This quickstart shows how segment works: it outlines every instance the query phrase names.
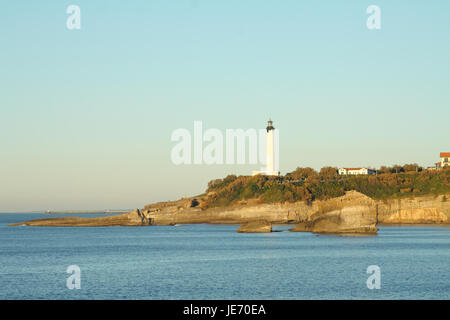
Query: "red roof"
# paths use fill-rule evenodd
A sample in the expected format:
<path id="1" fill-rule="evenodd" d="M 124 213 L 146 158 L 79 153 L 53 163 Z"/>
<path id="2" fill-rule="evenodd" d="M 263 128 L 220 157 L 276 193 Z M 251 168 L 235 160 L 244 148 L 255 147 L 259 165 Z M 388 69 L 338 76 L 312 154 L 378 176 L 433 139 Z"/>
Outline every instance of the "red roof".
<path id="1" fill-rule="evenodd" d="M 349 171 L 350 170 L 360 170 L 363 168 L 343 168 Z"/>
<path id="2" fill-rule="evenodd" d="M 450 152 L 441 152 L 440 155 L 441 158 L 446 157 L 450 157 Z"/>

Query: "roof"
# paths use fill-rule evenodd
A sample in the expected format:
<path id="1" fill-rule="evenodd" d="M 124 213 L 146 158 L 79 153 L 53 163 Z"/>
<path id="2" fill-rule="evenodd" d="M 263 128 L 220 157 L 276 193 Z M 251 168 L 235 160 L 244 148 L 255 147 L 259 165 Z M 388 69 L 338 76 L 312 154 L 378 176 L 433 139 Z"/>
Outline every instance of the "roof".
<path id="1" fill-rule="evenodd" d="M 344 169 L 349 171 L 350 170 L 360 170 L 365 168 L 344 168 Z"/>
<path id="2" fill-rule="evenodd" d="M 446 157 L 450 157 L 450 152 L 441 152 L 440 155 L 441 158 Z"/>

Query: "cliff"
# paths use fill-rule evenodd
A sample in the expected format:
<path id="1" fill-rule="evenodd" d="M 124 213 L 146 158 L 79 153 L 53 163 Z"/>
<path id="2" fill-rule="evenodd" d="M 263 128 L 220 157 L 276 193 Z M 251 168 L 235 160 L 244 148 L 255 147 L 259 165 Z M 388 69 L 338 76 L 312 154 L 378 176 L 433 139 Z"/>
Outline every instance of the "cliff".
<path id="1" fill-rule="evenodd" d="M 356 192 L 347 192 L 345 196 L 319 202 L 318 205 L 318 210 L 311 215 L 304 221 L 289 231 L 302 232 L 306 231 L 318 233 L 353 234 L 375 234 L 378 230 L 376 226 L 377 222 L 377 209 L 375 201 L 360 193 Z"/>
<path id="2" fill-rule="evenodd" d="M 207 223 L 214 224 L 245 224 L 240 231 L 250 230 L 258 227 L 252 223 L 260 221 L 264 221 L 271 225 L 276 224 L 298 224 L 290 231 L 307 231 L 321 233 L 337 233 L 344 234 L 349 233 L 372 234 L 377 232 L 376 224 L 450 224 L 450 194 L 443 196 L 429 196 L 375 201 L 364 195 L 355 191 L 349 191 L 343 196 L 327 200 L 315 201 L 310 204 L 303 202 L 288 202 L 267 204 L 261 204 L 255 199 L 242 201 L 237 204 L 224 207 L 208 208 L 203 208 L 201 197 L 186 198 L 176 201 L 156 203 L 128 213 L 106 217 L 92 218 L 67 217 L 33 220 L 11 225 L 48 226 L 139 226 Z"/>
<path id="3" fill-rule="evenodd" d="M 445 195 L 414 197 L 408 198 L 384 200 L 385 201 L 377 201 L 378 220 L 380 224 L 450 224 L 450 198 L 450 194 Z"/>
<path id="4" fill-rule="evenodd" d="M 233 206 L 216 208 L 202 209 L 201 204 L 196 198 L 189 198 L 171 202 L 164 202 L 150 205 L 143 209 L 120 215 L 96 218 L 81 218 L 75 217 L 42 219 L 13 224 L 14 225 L 43 226 L 114 226 L 118 225 L 131 226 L 209 223 L 214 224 L 245 224 L 241 227 L 240 232 L 268 232 L 272 224 L 294 224 L 307 221 L 315 221 L 316 227 L 310 230 L 316 232 L 376 232 L 376 211 L 371 199 L 357 192 L 348 192 L 345 196 L 324 201 L 317 201 L 309 205 L 304 202 L 265 204 L 259 204 L 257 200 L 250 200 Z M 263 220 L 264 224 L 256 223 Z"/>

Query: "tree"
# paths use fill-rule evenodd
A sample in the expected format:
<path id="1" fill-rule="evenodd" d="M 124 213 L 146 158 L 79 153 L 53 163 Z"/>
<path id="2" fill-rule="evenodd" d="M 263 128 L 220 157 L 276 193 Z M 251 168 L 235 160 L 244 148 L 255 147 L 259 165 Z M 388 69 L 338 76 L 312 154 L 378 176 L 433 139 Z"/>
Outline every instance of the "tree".
<path id="1" fill-rule="evenodd" d="M 419 165 L 415 163 L 416 164 L 405 164 L 402 169 L 403 169 L 404 172 L 418 172 L 419 170 Z"/>
<path id="2" fill-rule="evenodd" d="M 381 166 L 379 170 L 379 173 L 383 174 L 392 173 L 393 171 L 394 170 L 390 167 L 385 166 Z"/>
<path id="3" fill-rule="evenodd" d="M 393 169 L 393 173 L 397 173 L 404 172 L 403 167 L 399 165 L 395 165 L 391 168 Z"/>
<path id="4" fill-rule="evenodd" d="M 287 176 L 293 179 L 305 179 L 311 177 L 318 176 L 318 173 L 312 168 L 308 167 L 304 168 L 298 167 L 296 170 L 288 174 Z"/>
<path id="5" fill-rule="evenodd" d="M 321 179 L 328 180 L 335 178 L 338 176 L 338 172 L 337 168 L 333 167 L 324 167 L 320 170 L 320 174 L 319 174 Z"/>

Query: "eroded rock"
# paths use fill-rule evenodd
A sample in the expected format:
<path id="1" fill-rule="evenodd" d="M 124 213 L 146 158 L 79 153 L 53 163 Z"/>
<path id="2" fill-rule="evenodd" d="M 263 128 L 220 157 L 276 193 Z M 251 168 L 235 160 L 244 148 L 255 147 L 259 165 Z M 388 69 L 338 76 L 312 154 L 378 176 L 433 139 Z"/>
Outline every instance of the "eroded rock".
<path id="1" fill-rule="evenodd" d="M 254 222 L 250 222 L 243 224 L 238 228 L 237 232 L 240 233 L 268 233 L 272 232 L 272 224 L 266 221 L 252 221 Z"/>
<path id="2" fill-rule="evenodd" d="M 344 234 L 375 234 L 378 230 L 376 226 L 377 222 L 377 210 L 375 201 L 368 197 L 358 192 L 351 191 L 346 193 L 346 195 L 341 197 L 323 201 L 318 206 L 318 211 L 313 214 L 295 227 L 289 230 L 295 232 L 310 232 L 321 233 Z"/>

